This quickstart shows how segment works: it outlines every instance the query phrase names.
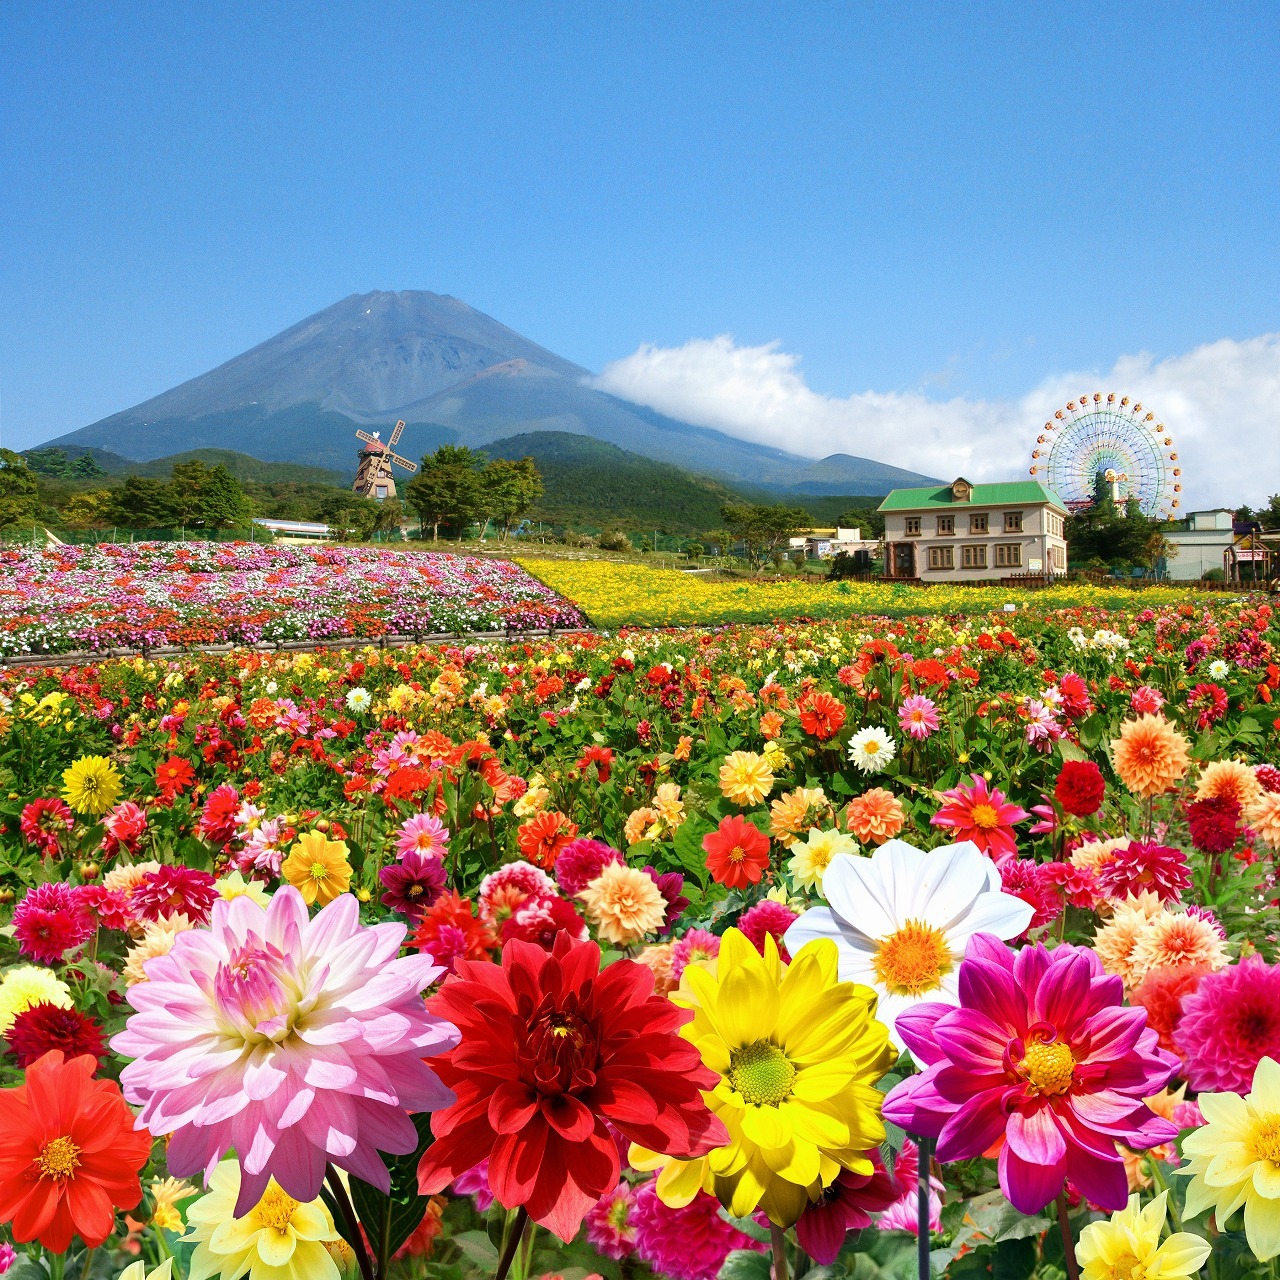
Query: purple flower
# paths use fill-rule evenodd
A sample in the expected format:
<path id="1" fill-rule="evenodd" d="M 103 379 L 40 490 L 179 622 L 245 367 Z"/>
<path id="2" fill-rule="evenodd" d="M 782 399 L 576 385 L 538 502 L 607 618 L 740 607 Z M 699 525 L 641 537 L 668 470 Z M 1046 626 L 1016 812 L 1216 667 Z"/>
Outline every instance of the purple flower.
<path id="1" fill-rule="evenodd" d="M 683 875 L 677 872 L 658 873 L 652 866 L 645 866 L 642 870 L 654 883 L 667 904 L 667 909 L 662 928 L 663 933 L 672 927 L 689 904 L 690 900 L 683 895 Z"/>
<path id="2" fill-rule="evenodd" d="M 438 899 L 446 885 L 446 873 L 441 859 L 411 850 L 399 862 L 382 868 L 378 876 L 386 891 L 381 897 L 382 903 L 414 920 Z"/>

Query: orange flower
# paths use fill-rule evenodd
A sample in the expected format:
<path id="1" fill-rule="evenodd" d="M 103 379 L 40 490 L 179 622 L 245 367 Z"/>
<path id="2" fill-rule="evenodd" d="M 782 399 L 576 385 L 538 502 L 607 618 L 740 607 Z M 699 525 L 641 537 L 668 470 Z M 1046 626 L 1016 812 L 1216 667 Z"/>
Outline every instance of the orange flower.
<path id="1" fill-rule="evenodd" d="M 537 814 L 517 830 L 517 842 L 521 853 L 528 861 L 545 870 L 553 869 L 559 850 L 578 834 L 578 827 L 559 811 L 549 811 Z"/>
<path id="2" fill-rule="evenodd" d="M 760 718 L 760 726 L 763 737 L 767 740 L 773 740 L 780 736 L 784 723 L 783 716 L 775 711 L 768 711 Z"/>
<path id="3" fill-rule="evenodd" d="M 1111 742 L 1114 766 L 1126 788 L 1135 794 L 1147 798 L 1165 793 L 1185 776 L 1189 762 L 1187 740 L 1163 717 L 1156 715 L 1144 715 L 1121 725 L 1120 737 Z"/>
<path id="4" fill-rule="evenodd" d="M 905 814 L 899 799 L 886 789 L 877 787 L 870 790 L 850 801 L 845 810 L 845 826 L 860 843 L 879 845 L 897 836 L 905 826 Z"/>
<path id="5" fill-rule="evenodd" d="M 1243 812 L 1250 809 L 1263 796 L 1263 789 L 1252 768 L 1236 760 L 1214 761 L 1203 768 L 1196 790 L 1196 801 L 1212 798 L 1234 800 Z"/>
<path id="6" fill-rule="evenodd" d="M 678 740 L 677 744 L 672 753 L 674 759 L 681 761 L 688 761 L 690 757 L 693 740 L 691 736 L 687 735 L 681 735 Z"/>
<path id="7" fill-rule="evenodd" d="M 810 696 L 800 713 L 800 722 L 805 731 L 820 741 L 825 741 L 835 736 L 846 720 L 846 710 L 843 704 L 826 692 L 818 691 Z"/>
<path id="8" fill-rule="evenodd" d="M 24 1084 L 0 1091 L 0 1131 L 5 1135 L 0 1154 L 0 1221 L 12 1224 L 13 1239 L 22 1244 L 36 1240 L 53 1254 L 65 1254 L 76 1234 L 92 1249 L 102 1244 L 115 1228 L 115 1209 L 133 1209 L 143 1198 L 138 1172 L 150 1156 L 152 1135 L 134 1127 L 134 1118 L 115 1081 L 93 1079 L 97 1059 L 84 1055 L 65 1062 L 63 1053 L 55 1049 L 27 1067 Z"/>

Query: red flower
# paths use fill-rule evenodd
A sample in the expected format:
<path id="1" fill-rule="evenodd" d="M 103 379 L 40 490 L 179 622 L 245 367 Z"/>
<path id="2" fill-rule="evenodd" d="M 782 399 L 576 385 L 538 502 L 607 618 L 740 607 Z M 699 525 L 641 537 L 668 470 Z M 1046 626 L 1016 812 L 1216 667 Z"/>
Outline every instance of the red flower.
<path id="1" fill-rule="evenodd" d="M 457 1101 L 431 1118 L 435 1140 L 418 1165 L 419 1191 L 425 1195 L 443 1190 L 453 1179 L 488 1158 L 489 1187 L 505 1207 L 525 1206 L 531 1218 L 569 1242 L 592 1206 L 618 1183 L 620 1156 L 606 1121 L 636 1144 L 684 1159 L 698 1158 L 728 1140 L 727 1131 L 703 1104 L 700 1091 L 713 1087 L 718 1077 L 703 1065 L 698 1050 L 677 1034 L 691 1014 L 654 993 L 650 969 L 630 959 L 618 960 L 601 972 L 599 946 L 561 936 L 551 953 L 515 940 L 504 948 L 501 966 L 463 961 L 429 1004 L 432 1012 L 453 1022 L 462 1031 L 459 1046 L 432 1062 L 443 1081 L 457 1092 Z"/>
<path id="2" fill-rule="evenodd" d="M 1212 683 L 1199 683 L 1193 688 L 1188 696 L 1187 704 L 1189 710 L 1197 713 L 1197 728 L 1205 729 L 1222 719 L 1228 709 L 1228 694 L 1219 686 Z"/>
<path id="3" fill-rule="evenodd" d="M 910 1188 L 899 1184 L 894 1174 L 886 1169 L 877 1150 L 873 1149 L 867 1155 L 873 1166 L 872 1174 L 859 1174 L 843 1169 L 816 1202 L 809 1202 L 796 1224 L 797 1242 L 813 1260 L 826 1266 L 834 1262 L 844 1244 L 849 1231 L 862 1229 L 871 1225 L 871 1215 L 889 1208 Z"/>
<path id="4" fill-rule="evenodd" d="M 172 756 L 157 766 L 155 776 L 158 788 L 168 796 L 180 794 L 195 782 L 195 772 L 188 761 L 178 756 Z"/>
<path id="5" fill-rule="evenodd" d="M 88 1054 L 101 1061 L 106 1061 L 107 1052 L 98 1023 L 75 1009 L 65 1008 L 46 1002 L 40 1002 L 29 1007 L 16 1016 L 6 1036 L 10 1051 L 20 1067 L 27 1067 L 51 1050 L 61 1050 L 70 1058 Z"/>
<path id="6" fill-rule="evenodd" d="M 470 900 L 461 898 L 455 891 L 448 891 L 422 914 L 415 932 L 407 943 L 429 953 L 437 963 L 444 966 L 452 973 L 457 959 L 488 960 L 495 942 L 487 926 L 474 915 Z"/>
<path id="7" fill-rule="evenodd" d="M 1147 1024 L 1156 1031 L 1162 1049 L 1171 1053 L 1178 1053 L 1174 1037 L 1180 1023 L 1186 998 L 1198 988 L 1203 977 L 1211 971 L 1207 965 L 1161 965 L 1150 970 L 1131 994 L 1131 1003 L 1142 1006 L 1147 1011 Z"/>
<path id="8" fill-rule="evenodd" d="M 236 816 L 240 808 L 240 797 L 235 787 L 229 784 L 223 784 L 210 793 L 205 802 L 199 823 L 200 832 L 208 842 L 216 846 L 223 846 L 233 838 L 237 825 Z"/>
<path id="9" fill-rule="evenodd" d="M 755 826 L 739 815 L 722 818 L 718 830 L 703 837 L 702 846 L 706 855 L 706 865 L 714 880 L 730 888 L 742 888 L 759 882 L 770 863 L 768 837 Z"/>
<path id="10" fill-rule="evenodd" d="M 1191 883 L 1191 874 L 1185 854 L 1180 849 L 1151 842 L 1130 841 L 1127 847 L 1116 849 L 1110 858 L 1096 869 L 1097 887 L 1104 897 L 1117 901 L 1148 891 L 1155 893 L 1162 902 L 1176 902 Z"/>
<path id="11" fill-rule="evenodd" d="M 843 704 L 826 692 L 819 691 L 812 694 L 800 713 L 800 722 L 805 731 L 820 741 L 825 741 L 835 736 L 846 720 L 846 710 Z"/>
<path id="12" fill-rule="evenodd" d="M 13 918 L 14 935 L 21 953 L 47 964 L 56 964 L 67 951 L 84 943 L 94 932 L 94 921 L 71 887 L 59 882 L 49 882 L 37 886 L 30 890 L 15 910 Z"/>
<path id="13" fill-rule="evenodd" d="M 586 925 L 572 903 L 563 898 L 555 896 L 531 896 L 521 903 L 502 924 L 501 935 L 504 946 L 512 941 L 531 943 L 547 951 L 551 951 L 562 934 L 579 941 L 587 939 Z"/>
<path id="14" fill-rule="evenodd" d="M 784 963 L 790 963 L 791 957 L 783 939 L 786 931 L 799 916 L 785 905 L 768 898 L 763 898 L 740 916 L 737 927 L 762 956 L 765 951 L 765 935 L 772 936 Z"/>
<path id="15" fill-rule="evenodd" d="M 1055 796 L 1065 812 L 1078 817 L 1092 816 L 1101 806 L 1105 791 L 1105 781 L 1097 764 L 1092 761 L 1080 761 L 1068 760 L 1064 764 L 1055 785 Z"/>
<path id="16" fill-rule="evenodd" d="M 956 841 L 971 841 L 995 860 L 1016 853 L 1016 838 L 1013 825 L 1031 816 L 1018 806 L 1008 801 L 1001 791 L 989 787 L 982 775 L 974 773 L 971 787 L 959 786 L 942 794 L 949 800 L 931 819 L 931 824 L 953 829 Z"/>
<path id="17" fill-rule="evenodd" d="M 46 856 L 55 856 L 60 853 L 62 836 L 73 827 L 74 820 L 71 810 L 60 798 L 39 798 L 26 805 L 21 812 L 19 827 L 23 836 Z"/>
<path id="18" fill-rule="evenodd" d="M 596 764 L 597 774 L 600 783 L 607 783 L 610 779 L 613 760 L 613 751 L 609 748 L 597 745 L 590 745 L 583 753 L 577 764 L 577 768 L 585 772 L 591 764 Z"/>
<path id="19" fill-rule="evenodd" d="M 21 1244 L 36 1240 L 53 1254 L 65 1254 L 76 1234 L 92 1249 L 102 1244 L 115 1228 L 115 1209 L 135 1208 L 143 1196 L 138 1173 L 151 1154 L 151 1134 L 134 1128 L 134 1117 L 114 1081 L 93 1079 L 95 1058 L 84 1055 L 65 1062 L 62 1052 L 52 1051 L 27 1068 L 24 1084 L 0 1091 L 0 1130 L 6 1138 L 0 1148 L 0 1222 L 11 1223 L 14 1240 Z"/>
<path id="20" fill-rule="evenodd" d="M 155 921 L 161 917 L 181 913 L 197 924 L 207 923 L 209 912 L 218 895 L 214 877 L 207 872 L 181 866 L 165 865 L 144 875 L 132 892 L 131 903 L 140 920 Z"/>
<path id="21" fill-rule="evenodd" d="M 1186 809 L 1191 839 L 1195 847 L 1203 852 L 1213 854 L 1226 852 L 1233 848 L 1238 841 L 1241 833 L 1237 824 L 1241 814 L 1239 802 L 1224 796 L 1192 801 L 1186 805 Z"/>

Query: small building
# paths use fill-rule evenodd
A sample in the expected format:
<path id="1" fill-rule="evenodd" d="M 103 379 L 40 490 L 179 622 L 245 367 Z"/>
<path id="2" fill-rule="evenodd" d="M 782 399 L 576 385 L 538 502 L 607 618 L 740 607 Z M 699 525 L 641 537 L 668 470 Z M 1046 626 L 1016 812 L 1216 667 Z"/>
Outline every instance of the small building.
<path id="1" fill-rule="evenodd" d="M 1164 535 L 1176 552 L 1168 555 L 1165 561 L 1165 574 L 1171 580 L 1199 580 L 1212 570 L 1225 570 L 1224 558 L 1232 547 L 1235 538 L 1234 525 L 1234 513 L 1231 509 L 1220 508 L 1190 512 L 1178 527 Z"/>
<path id="2" fill-rule="evenodd" d="M 926 582 L 965 581 L 994 581 L 1013 576 L 1066 574 L 1067 546 L 1064 535 L 1068 506 L 1053 490 L 1034 480 L 975 485 L 961 477 L 948 485 L 892 490 L 878 507 L 885 518 L 885 576 Z"/>
<path id="3" fill-rule="evenodd" d="M 314 522 L 267 518 L 255 518 L 253 523 L 271 531 L 276 538 L 284 541 L 293 540 L 304 541 L 325 540 L 334 536 L 334 532 L 327 524 Z"/>

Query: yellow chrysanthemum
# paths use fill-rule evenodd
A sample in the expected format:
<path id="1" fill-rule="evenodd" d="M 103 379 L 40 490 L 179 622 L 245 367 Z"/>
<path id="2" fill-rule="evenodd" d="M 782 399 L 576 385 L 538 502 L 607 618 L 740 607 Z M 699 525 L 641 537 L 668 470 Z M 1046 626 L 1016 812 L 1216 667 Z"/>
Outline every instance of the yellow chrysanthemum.
<path id="1" fill-rule="evenodd" d="M 1082 1280 L 1131 1280 L 1134 1276 L 1147 1280 L 1187 1280 L 1197 1274 L 1211 1252 L 1209 1243 L 1197 1235 L 1184 1232 L 1173 1233 L 1162 1242 L 1167 1210 L 1167 1192 L 1162 1192 L 1143 1208 L 1137 1195 L 1131 1196 L 1126 1209 L 1114 1212 L 1109 1220 L 1091 1223 L 1082 1230 L 1076 1250 Z"/>
<path id="2" fill-rule="evenodd" d="M 1224 1229 L 1228 1219 L 1243 1206 L 1247 1244 L 1259 1260 L 1266 1261 L 1280 1253 L 1280 1064 L 1265 1056 L 1256 1067 L 1251 1092 L 1245 1097 L 1232 1093 L 1201 1093 L 1197 1100 L 1206 1123 L 1184 1139 L 1183 1152 L 1188 1161 L 1174 1173 L 1192 1178 L 1186 1193 L 1185 1213 L 1192 1217 L 1212 1208 L 1219 1230 Z"/>
<path id="3" fill-rule="evenodd" d="M 840 854 L 857 855 L 858 846 L 852 837 L 836 829 L 820 830 L 815 828 L 809 831 L 807 840 L 792 845 L 793 852 L 788 862 L 788 866 L 793 882 L 804 889 L 821 893 L 824 873 L 834 857 Z"/>
<path id="4" fill-rule="evenodd" d="M 600 874 L 578 893 L 578 898 L 584 903 L 588 920 L 595 928 L 600 937 L 616 945 L 628 945 L 659 929 L 665 920 L 666 902 L 653 880 L 642 871 L 617 862 L 606 863 Z"/>
<path id="5" fill-rule="evenodd" d="M 240 1219 L 233 1214 L 241 1178 L 239 1165 L 232 1159 L 218 1164 L 209 1181 L 209 1192 L 188 1209 L 190 1228 L 183 1241 L 195 1243 L 188 1280 L 238 1280 L 239 1276 L 255 1280 L 340 1280 L 340 1273 L 326 1245 L 340 1237 L 328 1210 L 320 1199 L 304 1205 L 286 1194 L 273 1178 L 259 1203 Z"/>
<path id="6" fill-rule="evenodd" d="M 9 970 L 0 981 L 0 1035 L 7 1034 L 18 1014 L 39 1003 L 48 1003 L 63 1008 L 71 1008 L 73 1003 L 68 985 L 48 969 L 32 965 L 22 965 Z"/>
<path id="7" fill-rule="evenodd" d="M 743 751 L 734 751 L 725 758 L 719 770 L 719 781 L 722 794 L 733 803 L 746 807 L 757 805 L 769 794 L 773 786 L 774 778 L 770 764 L 759 754 Z"/>
<path id="8" fill-rule="evenodd" d="M 165 1230 L 180 1232 L 183 1228 L 182 1214 L 178 1207 L 180 1202 L 196 1195 L 197 1189 L 188 1182 L 169 1177 L 154 1180 L 149 1188 L 154 1207 L 151 1220 L 154 1225 Z"/>
<path id="9" fill-rule="evenodd" d="M 308 905 L 325 906 L 349 889 L 352 871 L 348 860 L 349 850 L 345 842 L 330 840 L 323 832 L 312 830 L 299 836 L 281 867 L 281 874 L 285 880 L 299 890 Z"/>
<path id="10" fill-rule="evenodd" d="M 63 772 L 62 799 L 78 813 L 96 816 L 108 812 L 114 805 L 122 790 L 122 779 L 109 759 L 99 755 L 81 756 Z"/>
<path id="11" fill-rule="evenodd" d="M 886 1027 L 875 1019 L 876 995 L 868 988 L 838 981 L 838 950 L 828 938 L 807 944 L 785 968 L 771 936 L 766 935 L 763 957 L 738 929 L 725 932 L 717 961 L 687 967 L 672 1001 L 695 1012 L 680 1034 L 698 1047 L 704 1063 L 720 1075 L 719 1083 L 702 1097 L 727 1128 L 730 1142 L 698 1160 L 681 1162 L 633 1145 L 629 1159 L 635 1169 L 660 1169 L 655 1190 L 667 1205 L 687 1206 L 702 1189 L 716 1196 L 734 1217 L 747 1217 L 760 1207 L 777 1226 L 790 1227 L 809 1203 L 817 1201 L 843 1169 L 869 1174 L 873 1167 L 867 1154 L 885 1138 L 880 1113 L 882 1097 L 874 1086 L 894 1059 Z"/>

